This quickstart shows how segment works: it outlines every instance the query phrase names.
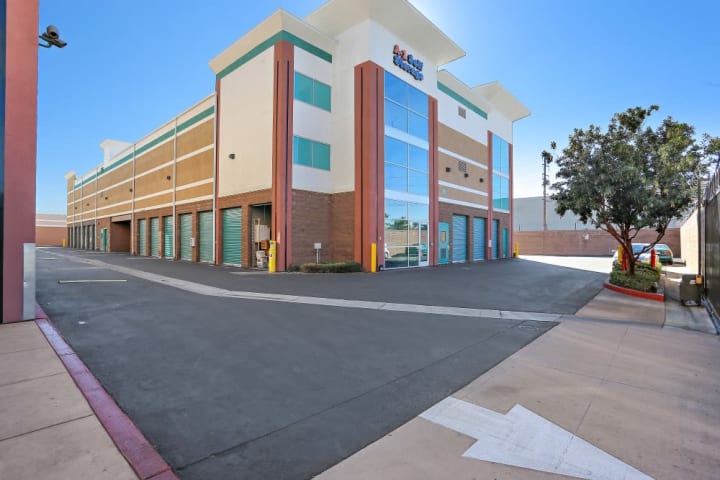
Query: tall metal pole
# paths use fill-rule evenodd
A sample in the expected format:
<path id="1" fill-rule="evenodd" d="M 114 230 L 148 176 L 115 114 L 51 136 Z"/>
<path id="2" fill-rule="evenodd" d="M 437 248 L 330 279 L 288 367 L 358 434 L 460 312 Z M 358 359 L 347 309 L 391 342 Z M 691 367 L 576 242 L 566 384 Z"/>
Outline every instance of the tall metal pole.
<path id="1" fill-rule="evenodd" d="M 543 162 L 543 230 L 547 232 L 547 186 L 548 182 L 547 177 L 547 168 L 548 162 L 544 157 Z"/>

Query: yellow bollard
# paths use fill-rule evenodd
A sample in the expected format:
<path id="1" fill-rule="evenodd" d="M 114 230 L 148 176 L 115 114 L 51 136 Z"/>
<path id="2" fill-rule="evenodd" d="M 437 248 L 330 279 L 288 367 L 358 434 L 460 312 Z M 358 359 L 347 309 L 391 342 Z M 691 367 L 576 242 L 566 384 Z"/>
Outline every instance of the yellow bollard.
<path id="1" fill-rule="evenodd" d="M 276 273 L 276 261 L 277 243 L 276 241 L 270 240 L 269 256 L 268 261 L 268 267 L 269 273 Z"/>
<path id="2" fill-rule="evenodd" d="M 514 255 L 512 255 L 516 258 L 520 257 L 519 256 L 519 242 L 515 242 Z"/>
<path id="3" fill-rule="evenodd" d="M 371 271 L 372 273 L 376 273 L 377 269 L 377 245 L 374 241 L 372 244 L 371 242 Z"/>
<path id="4" fill-rule="evenodd" d="M 66 239 L 63 238 L 62 241 L 62 248 L 66 248 Z"/>

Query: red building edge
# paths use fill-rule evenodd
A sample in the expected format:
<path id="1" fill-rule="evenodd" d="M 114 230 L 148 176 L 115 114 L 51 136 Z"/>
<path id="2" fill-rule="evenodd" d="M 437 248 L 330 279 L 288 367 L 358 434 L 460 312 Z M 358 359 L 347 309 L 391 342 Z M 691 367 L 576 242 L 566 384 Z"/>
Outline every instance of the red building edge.
<path id="1" fill-rule="evenodd" d="M 0 198 L 0 210 L 2 230 L 2 322 L 7 323 L 30 319 L 34 319 L 34 298 L 24 300 L 32 300 L 32 312 L 23 312 L 24 296 L 24 245 L 35 243 L 36 169 L 38 62 L 38 41 L 39 7 L 38 0 L 0 0 L 0 95 L 3 107 L 0 117 L 0 168 L 2 175 Z M 34 293 L 34 284 L 30 290 Z"/>

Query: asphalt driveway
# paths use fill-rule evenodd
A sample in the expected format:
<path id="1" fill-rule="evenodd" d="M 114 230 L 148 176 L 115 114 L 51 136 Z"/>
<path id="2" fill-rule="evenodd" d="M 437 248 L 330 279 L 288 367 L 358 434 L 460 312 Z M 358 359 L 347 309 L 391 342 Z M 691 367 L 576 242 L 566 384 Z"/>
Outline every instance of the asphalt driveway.
<path id="1" fill-rule="evenodd" d="M 204 265 L 44 248 L 38 252 L 38 301 L 98 379 L 183 479 L 231 478 L 310 478 L 389 432 L 468 383 L 552 327 L 552 323 L 353 309 L 321 305 L 302 305 L 201 295 L 123 274 L 101 265 L 77 263 L 83 257 L 228 289 L 426 304 L 563 313 L 574 313 L 584 297 L 594 295 L 601 286 L 602 275 L 519 261 L 376 274 L 340 275 L 260 275 Z M 63 280 L 90 280 L 85 283 L 58 283 Z M 98 283 L 92 280 L 126 280 Z M 552 292 L 549 283 L 561 286 Z"/>

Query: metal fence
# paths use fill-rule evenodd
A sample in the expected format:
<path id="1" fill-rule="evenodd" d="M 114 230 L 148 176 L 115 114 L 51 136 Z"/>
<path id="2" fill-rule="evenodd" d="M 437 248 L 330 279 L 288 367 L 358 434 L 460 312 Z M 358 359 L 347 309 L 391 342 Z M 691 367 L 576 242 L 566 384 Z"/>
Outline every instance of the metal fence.
<path id="1" fill-rule="evenodd" d="M 700 210 L 701 219 L 699 224 L 703 227 L 699 237 L 702 246 L 701 250 L 702 256 L 701 263 L 705 280 L 705 287 L 704 294 L 706 300 L 717 320 L 720 309 L 720 199 L 720 170 L 717 170 L 705 187 L 704 200 L 704 209 Z"/>

